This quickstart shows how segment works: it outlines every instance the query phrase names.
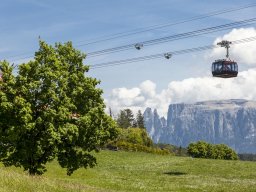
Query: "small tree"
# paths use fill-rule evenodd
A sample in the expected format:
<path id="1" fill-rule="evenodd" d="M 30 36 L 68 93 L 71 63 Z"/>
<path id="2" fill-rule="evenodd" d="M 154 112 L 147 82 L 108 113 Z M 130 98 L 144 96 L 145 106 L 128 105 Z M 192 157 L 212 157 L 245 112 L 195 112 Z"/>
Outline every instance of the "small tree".
<path id="1" fill-rule="evenodd" d="M 115 128 L 115 124 L 111 117 L 104 113 L 104 104 L 101 96 L 103 91 L 95 87 L 100 83 L 96 79 L 84 76 L 90 68 L 82 63 L 85 55 L 73 48 L 71 43 L 61 44 L 57 44 L 53 47 L 40 40 L 40 47 L 38 52 L 36 52 L 34 60 L 20 65 L 17 76 L 13 76 L 13 67 L 6 61 L 0 62 L 0 66 L 2 71 L 2 79 L 0 83 L 0 159 L 5 166 L 13 166 L 22 167 L 32 175 L 37 174 L 43 174 L 46 170 L 45 164 L 50 161 L 56 158 L 59 163 L 62 167 L 67 169 L 67 174 L 70 175 L 76 170 L 81 167 L 93 167 L 96 163 L 96 159 L 90 152 L 95 151 L 109 139 L 113 138 L 116 132 Z"/>
<path id="2" fill-rule="evenodd" d="M 144 122 L 144 118 L 140 110 L 139 110 L 136 116 L 137 127 L 145 129 Z"/>
<path id="3" fill-rule="evenodd" d="M 126 114 L 124 110 L 120 110 L 120 111 L 117 117 L 117 122 L 118 126 L 122 128 L 126 128 L 130 127 L 130 124 L 126 116 Z"/>
<path id="4" fill-rule="evenodd" d="M 125 110 L 120 110 L 120 113 L 118 114 L 117 121 L 118 126 L 122 128 L 126 128 L 133 127 L 134 123 L 134 119 L 132 111 L 129 109 L 123 109 Z"/>
<path id="5" fill-rule="evenodd" d="M 131 109 L 124 109 L 126 116 L 127 120 L 129 123 L 129 127 L 131 127 L 134 123 L 134 117 L 133 113 Z"/>

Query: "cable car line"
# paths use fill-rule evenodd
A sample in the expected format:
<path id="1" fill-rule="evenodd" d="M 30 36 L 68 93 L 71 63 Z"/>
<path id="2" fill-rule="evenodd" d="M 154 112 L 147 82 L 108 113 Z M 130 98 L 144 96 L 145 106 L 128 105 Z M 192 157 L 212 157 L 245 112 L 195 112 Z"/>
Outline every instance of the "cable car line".
<path id="1" fill-rule="evenodd" d="M 250 19 L 244 20 L 213 27 L 207 28 L 202 29 L 190 32 L 183 33 L 165 37 L 157 39 L 155 39 L 139 43 L 145 46 L 153 45 L 157 44 L 172 41 L 174 41 L 187 38 L 215 32 L 231 29 L 235 27 L 240 27 L 250 25 L 256 22 L 256 18 L 252 18 Z M 103 50 L 89 53 L 88 52 L 87 56 L 92 57 L 108 54 L 115 52 L 119 52 L 131 49 L 134 49 L 134 44 L 130 44 L 128 45 L 122 46 Z M 34 56 L 26 56 L 28 57 L 24 57 L 12 60 L 11 62 L 19 61 L 20 60 L 32 58 Z"/>
<path id="2" fill-rule="evenodd" d="M 147 56 L 139 57 L 128 59 L 121 60 L 109 62 L 99 64 L 91 65 L 90 69 L 100 68 L 105 67 L 113 66 L 130 63 L 142 61 L 154 59 L 160 58 L 164 58 L 162 57 L 167 53 L 162 53 L 158 54 L 152 55 Z M 182 54 L 189 53 L 197 51 L 202 51 L 214 48 L 214 47 L 218 47 L 214 45 L 210 45 L 206 46 L 194 48 L 182 50 L 170 52 L 167 52 L 172 55 L 177 55 Z"/>
<path id="3" fill-rule="evenodd" d="M 245 20 L 237 22 L 227 24 L 208 28 L 198 30 L 190 32 L 183 33 L 170 36 L 151 40 L 140 43 L 135 44 L 131 44 L 123 46 L 107 49 L 99 51 L 92 52 L 87 54 L 88 57 L 94 57 L 112 53 L 115 53 L 128 50 L 130 49 L 134 49 L 134 47 L 138 50 L 139 50 L 144 46 L 154 45 L 156 44 L 178 40 L 207 34 L 225 30 L 231 29 L 235 27 L 240 27 L 250 25 L 256 22 L 256 18 L 252 18 L 254 19 Z M 29 56 L 23 57 L 12 60 L 10 61 L 13 62 L 25 59 L 33 58 L 33 54 Z"/>
<path id="4" fill-rule="evenodd" d="M 114 34 L 107 36 L 105 36 L 106 38 L 101 39 L 93 41 L 87 43 L 79 44 L 80 43 L 85 41 L 83 41 L 77 42 L 78 46 L 77 44 L 76 47 L 80 47 L 88 45 L 97 43 L 111 40 L 119 38 L 133 35 L 141 33 L 159 29 L 167 27 L 174 26 L 180 24 L 187 23 L 192 21 L 199 20 L 214 16 L 223 14 L 237 11 L 254 7 L 256 6 L 256 3 L 251 3 L 253 4 L 248 4 L 246 5 L 234 8 L 227 9 L 210 12 L 206 14 L 197 16 L 190 18 L 182 20 L 175 22 L 168 23 L 155 25 L 150 26 L 143 28 L 137 29 L 119 33 Z M 14 57 L 18 57 L 30 54 L 28 53 L 24 53 L 22 54 L 11 56 L 9 56 L 5 59 L 9 59 Z M 27 59 L 32 57 L 34 56 L 25 56 L 27 57 L 20 58 L 16 58 L 15 61 L 23 59 Z"/>
<path id="5" fill-rule="evenodd" d="M 102 37 L 102 39 L 95 40 L 90 42 L 84 43 L 77 45 L 77 47 L 79 47 L 97 43 L 103 42 L 119 38 L 133 35 L 150 31 L 164 28 L 177 25 L 180 24 L 187 23 L 192 21 L 199 20 L 214 16 L 223 14 L 237 11 L 249 8 L 255 7 L 256 5 L 256 3 L 251 4 L 245 5 L 240 7 L 232 8 L 221 10 L 210 12 L 206 14 L 197 16 L 174 22 L 162 24 L 154 25 L 143 28 L 132 30 L 126 32 L 122 32 L 114 34 L 108 36 Z"/>
<path id="6" fill-rule="evenodd" d="M 95 69 L 100 68 L 113 66 L 131 63 L 136 62 L 143 61 L 160 58 L 166 57 L 165 56 L 166 53 L 159 53 L 161 54 L 157 54 L 140 57 L 133 58 L 115 61 L 114 61 L 103 63 L 98 64 L 90 65 L 90 69 Z M 193 48 L 175 51 L 169 52 L 167 53 L 172 55 L 171 56 L 175 55 L 179 55 L 184 54 L 202 51 L 220 47 L 217 45 L 206 45 L 208 46 L 204 46 Z M 246 43 L 254 41 L 256 41 L 256 36 L 251 37 L 247 38 L 232 41 L 232 44 L 237 44 Z"/>
<path id="7" fill-rule="evenodd" d="M 197 36 L 200 34 L 192 34 L 192 32 L 187 32 L 190 33 L 190 36 L 186 37 L 182 36 L 182 34 L 174 35 L 176 36 L 176 40 L 175 37 L 174 37 L 172 41 L 181 39 L 195 36 L 197 35 Z M 28 59 L 34 56 L 27 56 L 29 57 L 25 57 L 14 60 L 12 60 L 12 62 L 17 61 L 24 59 Z M 115 52 L 120 52 L 131 48 L 127 46 L 126 49 L 115 50 Z M 252 21 L 256 21 L 256 18 L 252 18 L 254 19 L 249 19 L 250 23 Z M 233 26 L 228 28 L 222 29 L 221 30 L 224 30 L 229 29 L 235 27 Z M 208 34 L 211 32 L 207 31 L 207 32 L 205 31 L 204 34 Z M 216 32 L 220 30 L 220 29 L 217 30 L 217 29 L 213 32 Z M 243 25 L 244 26 L 248 24 L 243 24 Z M 202 30 L 199 31 L 201 31 L 205 30 L 203 28 Z M 214 27 L 214 29 L 216 28 L 218 27 Z M 241 20 L 239 23 L 242 22 Z M 248 21 L 247 19 L 246 21 Z M 242 25 L 238 25 L 241 26 Z M 99 56 L 98 54 L 97 56 Z"/>
<path id="8" fill-rule="evenodd" d="M 115 61 L 91 65 L 89 65 L 90 67 L 90 69 L 96 69 L 109 67 L 121 65 L 126 64 L 143 61 L 161 58 L 166 57 L 164 58 L 169 59 L 174 55 L 178 55 L 196 52 L 205 51 L 211 49 L 220 47 L 217 45 L 207 45 L 205 46 L 204 46 L 193 48 L 175 51 L 164 53 L 157 54 L 140 57 L 133 58 Z M 254 41 L 256 41 L 256 36 L 251 36 L 253 37 L 250 37 L 233 41 L 231 41 L 233 45 L 234 44 L 239 44 L 246 43 Z M 14 67 L 15 70 L 18 65 L 17 63 Z"/>
<path id="9" fill-rule="evenodd" d="M 87 53 L 87 56 L 90 57 L 94 57 L 96 56 L 108 54 L 116 52 L 124 51 L 130 49 L 134 49 L 134 46 L 137 50 L 136 45 L 139 44 L 145 46 L 153 45 L 166 42 L 178 40 L 191 37 L 207 34 L 216 32 L 224 30 L 231 29 L 235 27 L 241 27 L 253 24 L 256 22 L 256 18 L 253 18 L 249 19 L 236 22 L 226 24 L 213 27 L 206 28 L 193 31 L 179 34 L 169 36 L 151 40 L 146 41 L 134 44 L 130 44 L 122 46 L 111 48 L 93 52 Z"/>

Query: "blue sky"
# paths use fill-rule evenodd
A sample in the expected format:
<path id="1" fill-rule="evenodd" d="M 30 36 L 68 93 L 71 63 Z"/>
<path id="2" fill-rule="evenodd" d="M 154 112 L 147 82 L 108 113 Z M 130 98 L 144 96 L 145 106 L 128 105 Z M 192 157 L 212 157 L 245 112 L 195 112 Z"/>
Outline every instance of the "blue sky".
<path id="1" fill-rule="evenodd" d="M 212 17 L 143 33 L 127 37 L 79 47 L 77 45 L 93 41 L 114 34 L 155 25 L 179 21 L 211 12 L 230 8 L 234 8 L 248 4 L 255 3 L 255 1 L 225 0 L 227 1 L 215 0 L 200 1 L 192 0 L 110 0 L 106 1 L 100 0 L 75 0 L 71 1 L 63 0 L 2 0 L 0 8 L 0 21 L 1 25 L 0 36 L 0 58 L 10 60 L 8 61 L 18 63 L 28 61 L 27 57 L 31 56 L 38 48 L 38 36 L 49 43 L 72 41 L 75 47 L 86 53 L 90 52 L 143 41 L 195 30 L 219 25 L 239 20 L 248 19 L 255 17 L 256 7 Z M 169 60 L 163 59 L 165 58 L 118 66 L 91 70 L 88 74 L 102 81 L 100 86 L 104 91 L 104 96 L 107 100 L 111 100 L 113 90 L 120 88 L 132 89 L 139 86 L 142 82 L 149 81 L 156 85 L 155 92 L 160 92 L 167 88 L 168 84 L 174 81 L 183 81 L 190 78 L 196 78 L 206 76 L 210 76 L 211 61 L 207 55 L 212 53 L 208 52 L 188 54 L 175 57 Z M 118 53 L 110 54 L 98 57 L 86 59 L 84 63 L 92 65 L 105 62 L 160 53 L 212 44 L 217 38 L 229 33 L 232 30 L 229 30 L 177 41 L 146 47 L 139 51 L 135 49 Z M 253 66 L 240 64 L 240 71 L 249 70 Z"/>

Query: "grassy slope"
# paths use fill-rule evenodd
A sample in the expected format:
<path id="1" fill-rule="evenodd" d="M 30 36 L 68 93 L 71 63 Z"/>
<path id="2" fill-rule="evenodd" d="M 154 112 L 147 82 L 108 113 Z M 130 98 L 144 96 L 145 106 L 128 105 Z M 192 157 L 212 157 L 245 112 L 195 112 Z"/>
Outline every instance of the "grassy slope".
<path id="1" fill-rule="evenodd" d="M 70 177 L 65 175 L 65 171 L 58 166 L 56 162 L 53 162 L 48 165 L 48 171 L 44 176 L 38 177 L 29 177 L 19 169 L 15 168 L 0 168 L 0 191 L 27 191 L 94 191 L 166 191 L 234 191 L 251 192 L 256 191 L 256 162 L 229 161 L 215 160 L 195 159 L 184 157 L 163 156 L 159 155 L 141 153 L 123 152 L 117 152 L 103 151 L 97 154 L 98 162 L 98 166 L 92 169 L 82 169 L 76 172 Z"/>

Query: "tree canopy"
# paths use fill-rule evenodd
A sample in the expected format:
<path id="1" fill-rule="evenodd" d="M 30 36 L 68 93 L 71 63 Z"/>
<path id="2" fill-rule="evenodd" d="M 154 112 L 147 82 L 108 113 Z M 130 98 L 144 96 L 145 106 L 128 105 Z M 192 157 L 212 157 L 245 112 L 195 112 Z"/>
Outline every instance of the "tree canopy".
<path id="1" fill-rule="evenodd" d="M 96 87 L 100 82 L 96 79 L 84 75 L 90 68 L 83 64 L 84 54 L 73 48 L 71 41 L 64 44 L 57 43 L 53 46 L 49 45 L 43 41 L 39 41 L 39 49 L 35 54 L 34 60 L 19 65 L 16 75 L 14 75 L 14 67 L 10 65 L 7 61 L 0 62 L 0 66 L 2 73 L 2 79 L 0 83 L 0 160 L 7 166 L 13 166 L 22 167 L 31 174 L 43 174 L 46 170 L 45 164 L 50 161 L 56 158 L 59 163 L 62 167 L 67 169 L 67 174 L 70 175 L 76 170 L 81 167 L 93 167 L 96 163 L 96 159 L 90 152 L 95 151 L 108 140 L 116 136 L 115 122 L 104 111 L 105 107 L 102 96 L 103 91 Z"/>

